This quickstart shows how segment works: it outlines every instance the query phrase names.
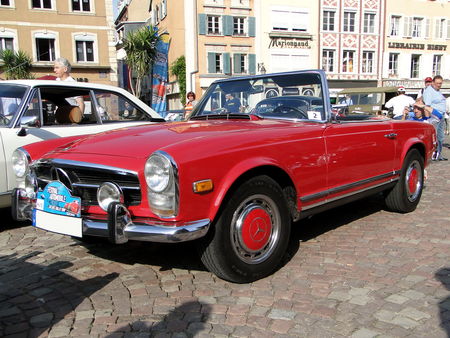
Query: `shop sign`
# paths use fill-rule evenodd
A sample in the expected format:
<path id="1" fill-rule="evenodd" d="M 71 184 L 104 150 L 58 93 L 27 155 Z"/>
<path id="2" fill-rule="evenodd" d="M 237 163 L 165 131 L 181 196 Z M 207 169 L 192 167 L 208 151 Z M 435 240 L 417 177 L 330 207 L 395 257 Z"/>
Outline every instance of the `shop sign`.
<path id="1" fill-rule="evenodd" d="M 447 47 L 447 45 L 432 44 L 409 43 L 397 42 L 388 42 L 388 48 L 403 49 L 410 49 L 425 50 L 429 50 L 446 51 Z"/>
<path id="2" fill-rule="evenodd" d="M 271 38 L 269 45 L 269 48 L 294 48 L 311 49 L 311 47 L 308 40 L 292 38 L 281 38 L 277 37 L 279 38 Z"/>

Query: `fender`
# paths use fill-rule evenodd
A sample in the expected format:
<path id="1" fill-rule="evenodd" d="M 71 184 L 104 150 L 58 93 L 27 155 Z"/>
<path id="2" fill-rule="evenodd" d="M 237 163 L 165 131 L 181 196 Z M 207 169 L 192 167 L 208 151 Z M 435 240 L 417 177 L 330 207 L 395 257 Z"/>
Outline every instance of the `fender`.
<path id="1" fill-rule="evenodd" d="M 417 137 L 414 137 L 409 139 L 404 143 L 403 148 L 399 150 L 400 154 L 401 155 L 397 158 L 399 159 L 399 163 L 395 163 L 394 165 L 396 170 L 401 170 L 405 158 L 408 152 L 413 148 L 418 148 L 419 150 L 420 151 L 424 153 L 424 165 L 427 166 L 428 160 L 431 156 L 433 149 L 430 150 L 430 147 L 428 147 L 424 144 L 423 140 Z"/>
<path id="2" fill-rule="evenodd" d="M 209 213 L 209 217 L 212 221 L 216 216 L 218 211 L 225 197 L 234 183 L 243 175 L 248 172 L 259 167 L 268 166 L 277 168 L 286 173 L 293 182 L 292 175 L 276 161 L 272 158 L 264 157 L 252 157 L 254 158 L 249 158 L 236 164 L 227 172 L 225 177 L 221 181 L 219 185 L 217 191 L 216 195 L 212 198 L 212 202 L 213 209 Z"/>

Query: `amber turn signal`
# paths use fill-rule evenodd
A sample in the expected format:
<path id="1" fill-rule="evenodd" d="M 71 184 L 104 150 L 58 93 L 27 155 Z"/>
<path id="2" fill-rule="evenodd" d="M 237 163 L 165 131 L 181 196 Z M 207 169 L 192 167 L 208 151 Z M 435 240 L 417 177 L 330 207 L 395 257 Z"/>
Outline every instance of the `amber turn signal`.
<path id="1" fill-rule="evenodd" d="M 198 181 L 193 183 L 193 191 L 196 193 L 202 193 L 212 191 L 213 187 L 213 183 L 211 179 L 207 179 L 207 180 Z"/>

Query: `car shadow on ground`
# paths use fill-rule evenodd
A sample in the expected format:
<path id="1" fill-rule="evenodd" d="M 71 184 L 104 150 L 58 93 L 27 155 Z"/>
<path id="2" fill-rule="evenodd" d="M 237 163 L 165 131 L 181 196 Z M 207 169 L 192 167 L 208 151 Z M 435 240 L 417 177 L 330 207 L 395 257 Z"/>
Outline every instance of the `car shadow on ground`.
<path id="1" fill-rule="evenodd" d="M 450 295 L 439 302 L 440 325 L 444 330 L 449 338 L 450 338 Z M 440 281 L 446 289 L 446 290 L 450 291 L 450 267 L 446 267 L 437 271 L 435 275 L 436 279 Z"/>
<path id="2" fill-rule="evenodd" d="M 202 271 L 207 271 L 201 262 L 196 250 L 197 241 L 176 243 L 175 244 L 132 241 L 120 245 L 112 244 L 105 238 L 99 238 L 91 237 L 87 242 L 75 239 L 76 243 L 85 246 L 89 251 L 89 253 L 107 260 L 123 264 L 132 265 L 137 264 L 150 265 L 159 267 L 159 271 L 166 271 L 172 269 L 180 269 Z"/>
<path id="3" fill-rule="evenodd" d="M 130 241 L 121 245 L 116 245 L 109 243 L 106 239 L 92 237 L 87 241 L 74 239 L 76 243 L 85 246 L 89 251 L 89 253 L 107 260 L 129 265 L 138 264 L 157 266 L 160 271 L 164 271 L 176 268 L 181 269 L 199 271 L 207 271 L 201 262 L 196 246 L 199 245 L 198 241 L 186 242 L 172 244 L 162 243 L 142 242 Z M 291 236 L 286 256 L 281 263 L 281 267 L 288 263 L 292 257 L 296 255 L 300 247 L 300 243 L 310 240 L 322 234 L 358 219 L 380 211 L 384 209 L 384 203 L 381 195 L 375 195 L 322 213 L 295 223 L 292 226 Z"/>
<path id="4" fill-rule="evenodd" d="M 197 333 L 202 332 L 206 326 L 212 310 L 211 306 L 197 301 L 189 301 L 173 309 L 159 321 L 145 320 L 141 320 L 126 324 L 106 336 L 108 338 L 119 337 L 125 334 L 128 335 L 135 333 L 152 333 L 153 335 L 170 337 L 178 334 L 182 337 L 195 337 Z M 142 335 L 142 337 L 149 337 L 146 335 Z"/>
<path id="5" fill-rule="evenodd" d="M 62 270 L 74 265 L 66 261 L 56 261 L 47 265 L 31 263 L 27 260 L 40 260 L 39 256 L 42 252 L 35 251 L 23 256 L 19 256 L 15 254 L 0 257 L 0 336 L 37 337 L 45 334 L 53 326 L 62 320 L 87 298 L 114 280 L 119 275 L 115 273 L 83 280 L 78 280 Z"/>
<path id="6" fill-rule="evenodd" d="M 296 255 L 302 242 L 306 242 L 319 236 L 329 231 L 333 230 L 357 220 L 378 212 L 385 209 L 384 199 L 381 193 L 348 204 L 325 211 L 309 218 L 303 219 L 292 224 L 292 228 L 290 241 L 287 253 L 286 260 L 283 265 L 287 263 L 290 259 Z"/>
<path id="7" fill-rule="evenodd" d="M 13 220 L 11 213 L 11 208 L 0 208 L 0 232 L 4 230 L 18 228 L 27 226 L 31 225 L 31 221 L 26 221 L 20 222 Z"/>

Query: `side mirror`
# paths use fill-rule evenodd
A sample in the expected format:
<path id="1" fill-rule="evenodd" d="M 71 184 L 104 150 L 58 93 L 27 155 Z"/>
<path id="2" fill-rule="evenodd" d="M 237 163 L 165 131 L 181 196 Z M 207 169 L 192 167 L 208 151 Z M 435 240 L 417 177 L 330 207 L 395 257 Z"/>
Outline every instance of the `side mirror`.
<path id="1" fill-rule="evenodd" d="M 40 127 L 40 122 L 38 117 L 36 116 L 23 116 L 20 121 L 20 125 L 23 127 Z"/>

